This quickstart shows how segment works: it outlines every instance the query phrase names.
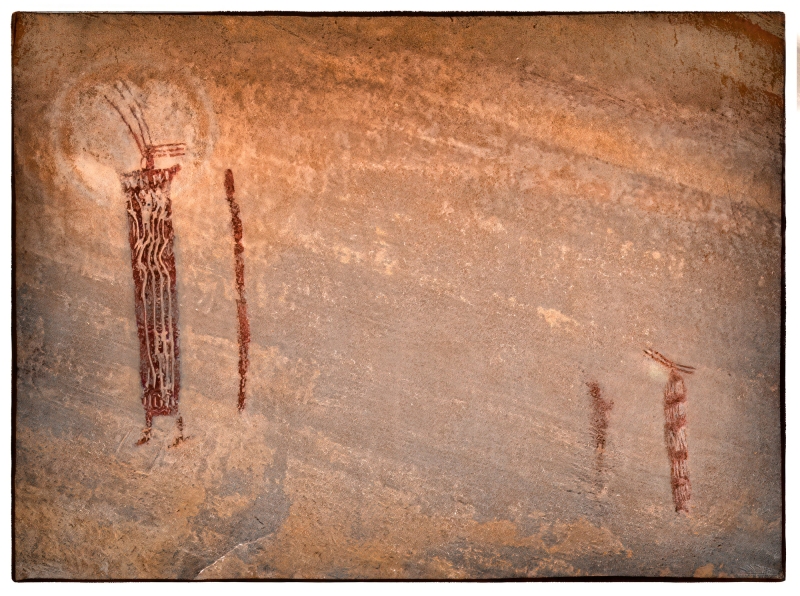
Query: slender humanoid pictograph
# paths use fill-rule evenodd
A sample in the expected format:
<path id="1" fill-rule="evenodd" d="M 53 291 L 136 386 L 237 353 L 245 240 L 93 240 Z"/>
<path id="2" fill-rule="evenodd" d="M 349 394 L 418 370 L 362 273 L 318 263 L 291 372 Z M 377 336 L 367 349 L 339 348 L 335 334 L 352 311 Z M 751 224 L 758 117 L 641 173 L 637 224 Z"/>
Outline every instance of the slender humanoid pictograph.
<path id="1" fill-rule="evenodd" d="M 596 381 L 586 383 L 592 400 L 591 431 L 595 449 L 595 469 L 598 491 L 603 490 L 603 483 L 602 476 L 604 471 L 605 465 L 604 461 L 607 444 L 607 434 L 609 423 L 610 414 L 614 404 L 611 400 L 603 397 L 601 387 Z"/>
<path id="2" fill-rule="evenodd" d="M 171 181 L 181 167 L 177 164 L 167 169 L 155 169 L 155 159 L 161 157 L 176 157 L 185 154 L 185 145 L 181 143 L 154 145 L 142 109 L 128 85 L 120 82 L 105 97 L 121 117 L 134 139 L 142 158 L 141 169 L 121 175 L 123 188 L 127 198 L 132 269 L 135 288 L 135 303 L 137 326 L 140 345 L 140 371 L 146 424 L 138 444 L 146 443 L 150 438 L 153 417 L 161 415 L 178 416 L 178 406 L 180 382 L 175 260 L 173 250 L 173 233 L 170 191 Z M 178 417 L 177 427 L 182 436 L 182 419 Z"/>
<path id="3" fill-rule="evenodd" d="M 687 394 L 684 381 L 680 373 L 691 374 L 695 371 L 694 367 L 674 363 L 659 353 L 651 349 L 647 349 L 643 352 L 651 358 L 669 369 L 669 376 L 664 391 L 665 433 L 665 439 L 671 466 L 671 483 L 674 503 L 676 512 L 683 511 L 688 512 L 688 506 L 691 495 L 691 486 L 688 473 L 688 446 L 686 436 L 686 410 Z"/>

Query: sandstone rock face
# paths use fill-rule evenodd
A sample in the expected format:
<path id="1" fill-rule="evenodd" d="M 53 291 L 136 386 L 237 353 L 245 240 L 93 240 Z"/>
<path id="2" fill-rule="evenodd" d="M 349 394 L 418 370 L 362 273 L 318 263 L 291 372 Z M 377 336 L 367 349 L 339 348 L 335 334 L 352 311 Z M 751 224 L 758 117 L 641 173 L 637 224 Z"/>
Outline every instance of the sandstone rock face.
<path id="1" fill-rule="evenodd" d="M 623 15 L 397 18 L 20 14 L 13 22 L 16 360 L 14 566 L 15 578 L 478 578 L 613 575 L 782 578 L 783 574 L 781 287 L 784 46 L 782 15 Z M 142 259 L 174 254 L 176 305 L 152 302 L 153 329 L 137 327 L 136 260 L 124 178 L 178 166 L 169 189 L 172 234 Z M 141 348 L 146 341 L 177 341 L 180 388 L 176 409 L 158 408 L 146 432 L 142 359 L 168 370 L 168 357 Z M 244 410 L 238 411 L 242 302 L 249 325 Z M 231 195 L 235 198 L 242 231 L 243 294 L 238 292 Z M 174 307 L 177 335 L 159 320 Z M 152 269 L 153 291 L 170 276 Z M 225 189 L 228 168 L 236 189 Z"/>

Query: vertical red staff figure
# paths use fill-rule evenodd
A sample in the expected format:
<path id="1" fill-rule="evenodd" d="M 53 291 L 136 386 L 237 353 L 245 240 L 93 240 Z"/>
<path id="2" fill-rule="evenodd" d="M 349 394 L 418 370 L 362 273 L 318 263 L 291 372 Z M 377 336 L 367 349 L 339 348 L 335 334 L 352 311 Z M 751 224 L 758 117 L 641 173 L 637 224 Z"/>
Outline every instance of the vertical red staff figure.
<path id="1" fill-rule="evenodd" d="M 227 169 L 225 173 L 225 183 L 226 197 L 231 213 L 231 220 L 234 239 L 235 272 L 237 292 L 238 296 L 237 301 L 239 360 L 238 366 L 239 376 L 238 411 L 244 411 L 246 400 L 246 375 L 248 367 L 248 348 L 250 340 L 250 332 L 244 286 L 244 269 L 242 237 L 243 230 L 240 215 L 240 211 L 234 195 L 235 190 L 232 170 Z"/>
<path id="2" fill-rule="evenodd" d="M 122 119 L 137 145 L 142 158 L 141 169 L 121 175 L 123 189 L 127 198 L 132 270 L 135 289 L 135 307 L 140 349 L 140 374 L 143 391 L 142 400 L 145 411 L 145 427 L 137 445 L 147 443 L 151 436 L 153 416 L 178 416 L 176 424 L 180 436 L 176 439 L 175 446 L 183 440 L 183 425 L 178 413 L 180 381 L 175 259 L 173 249 L 174 237 L 170 193 L 171 182 L 181 167 L 176 164 L 166 169 L 156 169 L 155 158 L 180 156 L 185 154 L 185 145 L 181 143 L 154 145 L 142 109 L 128 85 L 120 82 L 105 97 Z"/>
<path id="3" fill-rule="evenodd" d="M 671 482 L 674 504 L 676 512 L 683 511 L 688 513 L 691 494 L 691 486 L 688 473 L 688 446 L 686 436 L 686 410 L 687 394 L 684 381 L 680 373 L 691 374 L 695 371 L 694 367 L 674 363 L 659 353 L 651 349 L 646 349 L 643 353 L 669 369 L 669 376 L 664 391 L 665 433 L 665 439 L 671 465 Z"/>

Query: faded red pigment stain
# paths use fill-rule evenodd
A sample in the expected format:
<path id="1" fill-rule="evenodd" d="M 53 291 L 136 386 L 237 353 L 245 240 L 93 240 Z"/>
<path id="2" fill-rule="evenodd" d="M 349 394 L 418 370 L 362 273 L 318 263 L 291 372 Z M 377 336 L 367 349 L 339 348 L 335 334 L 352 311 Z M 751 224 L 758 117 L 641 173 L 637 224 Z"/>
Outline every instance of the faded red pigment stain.
<path id="1" fill-rule="evenodd" d="M 250 331 L 244 287 L 244 269 L 242 237 L 243 233 L 239 207 L 235 199 L 234 177 L 232 172 L 229 168 L 225 173 L 225 182 L 226 198 L 230 208 L 234 243 L 235 269 L 236 286 L 238 295 L 237 304 L 239 353 L 239 383 L 238 408 L 240 412 L 245 408 L 246 396 L 246 375 L 249 363 L 248 356 L 248 348 L 250 340 Z"/>
<path id="2" fill-rule="evenodd" d="M 643 351 L 650 357 L 669 369 L 669 377 L 664 390 L 665 440 L 671 466 L 671 484 L 674 504 L 676 512 L 683 511 L 688 513 L 691 494 L 691 487 L 688 470 L 688 446 L 686 436 L 687 419 L 686 414 L 687 391 L 684 381 L 680 373 L 692 374 L 695 369 L 689 366 L 677 364 L 651 349 Z"/>
<path id="3" fill-rule="evenodd" d="M 609 424 L 610 414 L 613 407 L 613 401 L 609 400 L 603 398 L 601 388 L 597 382 L 593 381 L 587 383 L 587 385 L 592 402 L 592 412 L 590 421 L 591 435 L 593 440 L 595 451 L 595 468 L 598 475 L 602 474 L 604 467 L 604 462 L 607 440 L 607 432 Z"/>
<path id="4" fill-rule="evenodd" d="M 607 400 L 602 397 L 601 388 L 597 382 L 587 382 L 592 402 L 591 431 L 597 453 L 605 451 L 607 438 L 607 431 L 609 423 L 609 418 L 613 405 L 613 401 Z"/>
<path id="5" fill-rule="evenodd" d="M 109 95 L 104 96 L 122 119 L 136 143 L 142 158 L 142 169 L 121 175 L 122 184 L 127 200 L 132 269 L 135 291 L 135 309 L 140 349 L 140 377 L 143 390 L 142 401 L 145 411 L 145 427 L 137 445 L 147 443 L 150 439 L 153 416 L 178 415 L 179 392 L 180 388 L 178 314 L 175 261 L 173 248 L 174 236 L 170 190 L 172 180 L 180 169 L 178 164 L 166 169 L 156 169 L 154 165 L 156 157 L 176 157 L 184 154 L 185 146 L 180 143 L 154 145 L 141 107 L 128 86 L 120 81 Z M 179 417 L 177 422 L 179 437 L 174 446 L 183 441 L 183 420 Z"/>
<path id="6" fill-rule="evenodd" d="M 176 421 L 177 436 L 171 445 L 172 449 L 177 447 L 187 439 L 184 436 L 184 429 L 183 420 L 181 416 L 179 416 Z"/>

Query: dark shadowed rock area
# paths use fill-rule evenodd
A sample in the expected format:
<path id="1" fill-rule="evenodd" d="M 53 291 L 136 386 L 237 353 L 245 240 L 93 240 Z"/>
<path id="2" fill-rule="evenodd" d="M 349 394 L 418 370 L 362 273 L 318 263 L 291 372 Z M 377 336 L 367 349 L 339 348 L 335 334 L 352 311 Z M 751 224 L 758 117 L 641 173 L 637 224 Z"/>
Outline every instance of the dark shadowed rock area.
<path id="1" fill-rule="evenodd" d="M 576 576 L 783 577 L 781 290 L 783 128 L 785 47 L 782 14 L 363 18 L 17 14 L 13 24 L 16 376 L 14 576 L 26 578 L 486 578 Z M 179 414 L 154 416 L 147 443 L 140 371 L 142 359 L 128 213 L 121 175 L 146 168 L 136 125 L 129 130 L 116 107 L 122 97 L 140 107 L 153 144 L 184 143 L 185 153 L 162 148 L 152 171 L 180 165 L 169 187 L 173 238 L 158 250 L 173 254 L 176 303 L 157 312 L 178 317 Z M 249 340 L 245 409 L 238 412 L 240 339 L 231 208 L 225 188 L 225 170 L 232 170 L 240 219 Z"/>

